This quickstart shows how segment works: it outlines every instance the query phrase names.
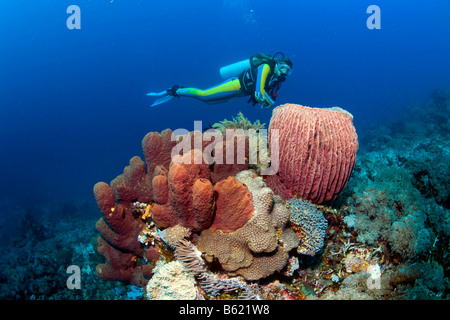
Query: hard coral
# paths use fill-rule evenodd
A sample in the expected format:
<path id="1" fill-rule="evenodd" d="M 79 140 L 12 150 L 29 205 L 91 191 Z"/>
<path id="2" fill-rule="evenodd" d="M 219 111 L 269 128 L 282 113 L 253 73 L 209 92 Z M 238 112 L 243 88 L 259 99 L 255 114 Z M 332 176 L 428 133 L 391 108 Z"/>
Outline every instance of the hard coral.
<path id="1" fill-rule="evenodd" d="M 291 210 L 290 220 L 293 225 L 293 229 L 296 230 L 300 240 L 300 245 L 297 249 L 298 253 L 305 254 L 313 256 L 322 249 L 324 245 L 325 235 L 328 224 L 322 213 L 318 211 L 314 205 L 307 201 L 302 201 L 298 199 L 290 199 L 285 205 Z"/>
<path id="2" fill-rule="evenodd" d="M 281 197 L 274 196 L 272 191 L 267 187 L 261 177 L 257 177 L 252 171 L 244 171 L 236 175 L 236 179 L 245 184 L 252 195 L 254 211 L 250 218 L 244 225 L 233 232 L 225 232 L 219 229 L 211 228 L 203 231 L 200 236 L 198 246 L 199 250 L 206 253 L 207 260 L 211 261 L 216 257 L 225 271 L 232 275 L 240 274 L 249 280 L 257 280 L 268 276 L 275 272 L 279 271 L 286 265 L 289 250 L 298 245 L 298 239 L 287 235 L 294 232 L 284 228 L 289 218 L 289 211 L 285 208 Z"/>
<path id="3" fill-rule="evenodd" d="M 170 248 L 175 248 L 179 242 L 185 238 L 189 237 L 191 234 L 191 230 L 180 225 L 175 225 L 177 226 L 170 227 L 163 230 L 159 232 L 159 235 L 166 245 Z"/>
<path id="4" fill-rule="evenodd" d="M 269 128 L 269 135 L 273 134 L 273 130 L 279 130 L 279 173 L 267 176 L 267 184 L 276 194 L 280 194 L 285 199 L 297 197 L 319 204 L 336 198 L 339 192 L 346 186 L 355 163 L 358 146 L 357 136 L 353 124 L 353 118 L 351 114 L 342 109 L 337 107 L 329 109 L 311 108 L 293 104 L 285 104 L 274 109 Z"/>

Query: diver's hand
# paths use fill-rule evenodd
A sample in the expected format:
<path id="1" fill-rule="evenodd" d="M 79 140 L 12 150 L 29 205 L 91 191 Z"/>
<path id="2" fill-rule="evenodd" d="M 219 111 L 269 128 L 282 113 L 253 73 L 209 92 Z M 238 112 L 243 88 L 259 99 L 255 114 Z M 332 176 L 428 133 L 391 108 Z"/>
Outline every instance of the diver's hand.
<path id="1" fill-rule="evenodd" d="M 255 92 L 255 98 L 259 105 L 260 104 L 262 106 L 266 108 L 270 108 L 271 107 L 273 103 L 271 100 L 272 103 L 268 102 L 263 96 L 260 92 Z"/>
<path id="2" fill-rule="evenodd" d="M 262 105 L 266 102 L 265 101 L 261 93 L 259 92 L 255 92 L 254 97 L 255 95 L 255 100 L 261 105 Z"/>

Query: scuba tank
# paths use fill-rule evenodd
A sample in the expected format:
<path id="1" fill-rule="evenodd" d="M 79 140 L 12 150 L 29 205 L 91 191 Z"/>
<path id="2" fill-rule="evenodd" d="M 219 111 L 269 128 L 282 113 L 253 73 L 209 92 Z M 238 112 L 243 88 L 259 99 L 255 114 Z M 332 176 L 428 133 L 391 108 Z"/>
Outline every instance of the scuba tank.
<path id="1" fill-rule="evenodd" d="M 274 63 L 276 60 L 276 56 L 280 55 L 283 60 L 285 57 L 284 53 L 280 52 L 276 52 L 273 56 L 261 53 L 257 53 L 248 59 L 243 60 L 220 68 L 220 74 L 223 79 L 228 79 L 234 77 L 239 77 L 243 71 L 250 69 L 253 66 L 258 66 L 263 63 Z"/>
<path id="2" fill-rule="evenodd" d="M 237 77 L 244 71 L 248 69 L 250 69 L 250 59 L 247 59 L 240 61 L 220 68 L 220 74 L 223 79 L 229 79 L 227 78 Z"/>

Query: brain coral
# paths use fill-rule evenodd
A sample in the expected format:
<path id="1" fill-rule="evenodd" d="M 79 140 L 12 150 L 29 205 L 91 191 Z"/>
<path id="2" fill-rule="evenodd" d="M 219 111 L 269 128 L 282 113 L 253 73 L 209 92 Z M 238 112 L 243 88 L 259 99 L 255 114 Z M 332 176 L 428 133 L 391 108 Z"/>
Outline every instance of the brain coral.
<path id="1" fill-rule="evenodd" d="M 265 184 L 262 178 L 257 176 L 251 171 L 244 171 L 236 175 L 236 179 L 245 185 L 252 194 L 254 213 L 244 225 L 233 232 L 225 232 L 220 229 L 209 228 L 201 233 L 198 245 L 199 250 L 206 253 L 206 260 L 212 262 L 215 257 L 230 275 L 242 275 L 248 280 L 257 280 L 268 276 L 275 272 L 279 271 L 286 265 L 289 250 L 298 245 L 298 239 L 291 229 L 284 229 L 289 219 L 289 211 L 284 205 L 282 197 L 274 196 L 272 191 Z"/>
<path id="2" fill-rule="evenodd" d="M 293 229 L 296 230 L 300 240 L 300 244 L 296 251 L 302 254 L 307 254 L 312 256 L 322 249 L 328 224 L 322 213 L 318 211 L 314 205 L 307 201 L 302 201 L 298 199 L 291 199 L 285 204 L 291 211 L 290 220 L 293 225 Z"/>
<path id="3" fill-rule="evenodd" d="M 273 134 L 272 130 L 277 129 L 279 134 L 279 169 L 277 173 L 267 177 L 267 184 L 276 194 L 280 194 L 285 199 L 299 197 L 317 204 L 335 199 L 340 191 L 345 187 L 349 179 L 355 163 L 358 146 L 357 136 L 353 123 L 353 118 L 351 114 L 340 108 L 336 107 L 329 109 L 313 108 L 292 104 L 285 104 L 274 109 L 269 127 L 269 135 Z"/>

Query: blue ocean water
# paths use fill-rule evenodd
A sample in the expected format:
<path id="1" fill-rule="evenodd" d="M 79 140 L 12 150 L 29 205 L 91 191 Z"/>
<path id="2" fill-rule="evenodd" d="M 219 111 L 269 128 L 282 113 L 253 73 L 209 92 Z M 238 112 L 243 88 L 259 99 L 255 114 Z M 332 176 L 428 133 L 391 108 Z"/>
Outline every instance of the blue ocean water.
<path id="1" fill-rule="evenodd" d="M 65 198 L 91 197 L 91 187 L 96 181 L 110 179 L 135 154 L 140 154 L 140 142 L 145 133 L 170 128 L 193 128 L 193 120 L 201 120 L 206 124 L 232 117 L 241 111 L 251 120 L 259 119 L 268 124 L 272 110 L 250 106 L 245 98 L 225 104 L 210 106 L 194 100 L 174 101 L 156 108 L 149 108 L 153 100 L 144 95 L 150 91 L 160 91 L 175 84 L 205 88 L 220 82 L 219 68 L 259 52 L 274 53 L 281 50 L 293 61 L 294 71 L 280 91 L 278 103 L 292 102 L 310 106 L 340 106 L 353 113 L 358 131 L 376 121 L 397 116 L 408 102 L 424 99 L 434 87 L 450 87 L 450 38 L 448 25 L 450 4 L 446 0 L 426 1 L 376 1 L 381 10 L 381 29 L 367 29 L 366 22 L 370 15 L 365 12 L 372 1 L 200 1 L 57 1 L 19 1 L 5 0 L 0 3 L 0 36 L 2 40 L 0 78 L 0 148 L 2 165 L 0 195 L 25 205 Z M 68 30 L 66 22 L 70 15 L 65 11 L 72 4 L 78 5 L 81 12 L 81 29 Z"/>
<path id="2" fill-rule="evenodd" d="M 11 217 L 22 208 L 48 210 L 63 217 L 71 213 L 53 209 L 72 203 L 96 206 L 91 187 L 98 181 L 109 181 L 119 174 L 132 156 L 142 154 L 141 141 L 147 132 L 181 128 L 192 130 L 195 121 L 201 120 L 205 125 L 234 117 L 240 111 L 252 121 L 259 120 L 268 125 L 272 111 L 248 104 L 246 98 L 212 106 L 196 100 L 180 99 L 152 108 L 153 99 L 146 96 L 147 92 L 164 90 L 175 84 L 206 88 L 222 81 L 219 74 L 220 67 L 246 58 L 257 52 L 274 53 L 282 50 L 293 62 L 293 72 L 280 89 L 277 104 L 294 103 L 316 107 L 340 106 L 353 114 L 357 132 L 361 133 L 378 123 L 395 122 L 411 103 L 428 99 L 431 91 L 437 88 L 450 89 L 450 3 L 446 0 L 425 1 L 359 0 L 334 1 L 326 0 L 215 0 L 170 1 L 104 0 L 1 0 L 0 5 L 0 203 L 4 209 L 0 215 Z M 369 29 L 366 23 L 371 14 L 365 11 L 371 4 L 381 8 L 381 29 Z M 77 5 L 81 11 L 81 29 L 69 29 L 66 23 L 71 14 L 66 11 L 70 5 Z"/>

